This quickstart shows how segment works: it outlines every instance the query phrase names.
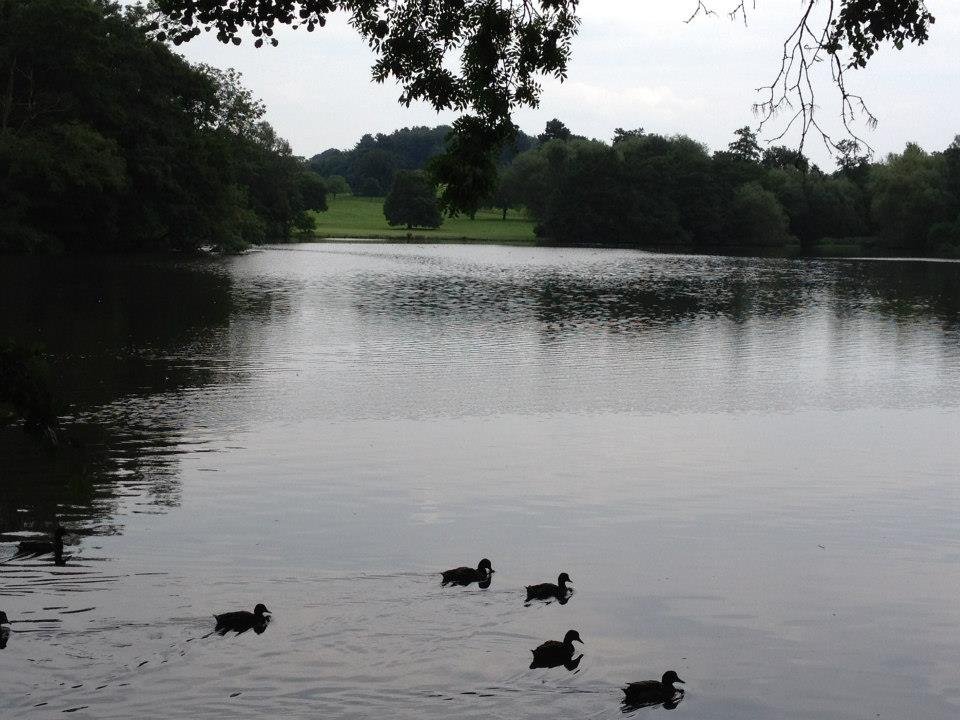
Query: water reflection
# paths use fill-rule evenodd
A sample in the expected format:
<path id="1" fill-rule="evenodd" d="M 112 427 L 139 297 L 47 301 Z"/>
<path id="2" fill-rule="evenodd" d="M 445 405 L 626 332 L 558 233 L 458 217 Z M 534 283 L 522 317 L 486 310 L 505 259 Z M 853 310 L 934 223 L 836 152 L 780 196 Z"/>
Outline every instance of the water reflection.
<path id="1" fill-rule="evenodd" d="M 698 672 L 718 678 L 708 700 L 684 707 L 696 718 L 858 718 L 864 696 L 905 717 L 955 718 L 957 697 L 949 680 L 956 648 L 941 632 L 958 621 L 948 602 L 956 556 L 957 460 L 950 452 L 960 398 L 960 270 L 954 265 L 694 258 L 636 253 L 447 247 L 303 246 L 217 261 L 22 260 L 0 263 L 0 306 L 24 309 L 0 316 L 0 335 L 45 343 L 67 398 L 64 424 L 80 443 L 48 452 L 13 427 L 0 430 L 0 533 L 49 532 L 60 522 L 70 531 L 65 568 L 44 556 L 0 564 L 0 595 L 20 616 L 51 618 L 16 633 L 0 668 L 11 687 L 2 700 L 18 717 L 34 706 L 147 716 L 162 702 L 170 717 L 313 716 L 491 717 L 615 716 L 620 710 L 614 679 L 635 661 L 684 665 L 679 650 L 697 649 Z M 208 609 L 230 598 L 282 597 L 284 619 L 259 643 L 265 625 L 228 643 L 192 642 L 210 632 Z M 589 629 L 591 662 L 564 655 L 564 673 L 508 673 L 536 639 L 558 635 L 560 621 Z M 471 557 L 478 547 L 500 558 L 497 587 L 481 579 L 488 592 L 438 591 L 437 557 Z M 524 582 L 563 565 L 584 582 L 576 604 L 537 612 L 519 603 Z M 838 681 L 833 671 L 840 655 L 863 671 Z M 737 698 L 723 696 L 723 685 L 744 679 Z M 892 573 L 912 580 L 895 588 L 883 584 Z M 464 701 L 460 689 L 485 688 Z"/>

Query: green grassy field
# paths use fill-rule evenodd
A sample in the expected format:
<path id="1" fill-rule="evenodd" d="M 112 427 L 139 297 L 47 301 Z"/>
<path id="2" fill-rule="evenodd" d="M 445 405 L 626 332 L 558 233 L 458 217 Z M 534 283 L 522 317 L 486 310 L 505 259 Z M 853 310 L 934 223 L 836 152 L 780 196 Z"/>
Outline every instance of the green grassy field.
<path id="1" fill-rule="evenodd" d="M 383 198 L 365 198 L 341 195 L 335 198 L 328 196 L 328 211 L 315 214 L 315 236 L 319 239 L 339 239 L 343 238 L 380 240 L 387 239 L 408 239 L 420 242 L 448 242 L 461 241 L 485 243 L 522 244 L 535 244 L 533 223 L 520 213 L 511 210 L 504 221 L 500 212 L 488 210 L 479 211 L 473 221 L 466 217 L 444 218 L 443 224 L 435 230 L 416 228 L 411 231 L 401 228 L 390 228 L 382 212 Z"/>

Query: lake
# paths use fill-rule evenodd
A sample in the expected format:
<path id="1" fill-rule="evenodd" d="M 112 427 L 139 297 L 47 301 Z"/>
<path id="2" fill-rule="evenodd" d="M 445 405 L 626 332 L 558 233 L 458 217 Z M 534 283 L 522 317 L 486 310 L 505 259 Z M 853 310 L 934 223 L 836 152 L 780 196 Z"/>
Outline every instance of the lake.
<path id="1" fill-rule="evenodd" d="M 817 261 L 664 255 L 627 251 L 481 246 L 342 243 L 279 246 L 231 258 L 0 258 L 0 336 L 41 342 L 49 353 L 65 404 L 64 430 L 80 445 L 50 451 L 12 427 L 0 433 L 0 607 L 15 621 L 0 657 L 0 716 L 100 718 L 491 718 L 622 718 L 620 686 L 674 669 L 688 683 L 686 697 L 671 713 L 692 719 L 955 719 L 960 706 L 960 262 Z M 22 533 L 50 530 L 57 519 L 68 529 L 67 565 L 13 557 Z M 574 628 L 585 642 L 577 669 L 528 669 L 531 649 Z M 213 635 L 213 612 L 251 608 L 264 602 L 275 616 L 263 634 Z M 490 588 L 441 588 L 438 571 L 486 558 L 496 570 Z M 568 603 L 525 606 L 523 585 L 555 580 L 568 571 L 577 590 Z"/>

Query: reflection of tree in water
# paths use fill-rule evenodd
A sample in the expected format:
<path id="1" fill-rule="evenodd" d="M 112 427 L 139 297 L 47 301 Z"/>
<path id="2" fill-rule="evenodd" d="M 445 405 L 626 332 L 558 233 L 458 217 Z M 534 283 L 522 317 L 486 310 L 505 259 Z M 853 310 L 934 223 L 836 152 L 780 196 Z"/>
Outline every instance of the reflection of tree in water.
<path id="1" fill-rule="evenodd" d="M 362 313 L 427 318 L 455 315 L 461 320 L 512 323 L 535 319 L 545 336 L 588 327 L 614 333 L 641 332 L 648 328 L 670 326 L 699 317 L 719 317 L 741 324 L 755 318 L 781 318 L 797 315 L 812 303 L 827 300 L 838 314 L 867 306 L 892 317 L 931 317 L 956 326 L 960 309 L 959 265 L 942 263 L 865 263 L 666 256 L 614 266 L 585 267 L 581 269 L 526 269 L 522 271 L 482 267 L 471 273 L 363 276 L 355 287 L 356 306 Z"/>
<path id="2" fill-rule="evenodd" d="M 180 488 L 177 466 L 178 423 L 158 420 L 155 403 L 136 401 L 219 382 L 223 374 L 214 366 L 192 360 L 200 348 L 216 349 L 229 322 L 236 301 L 230 275 L 218 264 L 101 258 L 19 259 L 0 267 L 0 306 L 20 310 L 0 316 L 0 336 L 24 342 L 43 342 L 66 416 L 62 423 L 70 442 L 55 448 L 44 447 L 12 426 L 0 431 L 0 533 L 21 530 L 50 530 L 58 521 L 75 530 L 103 534 L 120 532 L 114 517 L 127 497 L 157 509 L 179 504 Z"/>
<path id="3" fill-rule="evenodd" d="M 843 271 L 834 275 L 831 289 L 835 298 L 838 315 L 849 315 L 853 310 L 866 305 L 882 315 L 895 319 L 929 318 L 940 323 L 945 331 L 956 331 L 960 326 L 960 263 L 938 262 L 909 262 L 859 261 L 842 263 Z"/>

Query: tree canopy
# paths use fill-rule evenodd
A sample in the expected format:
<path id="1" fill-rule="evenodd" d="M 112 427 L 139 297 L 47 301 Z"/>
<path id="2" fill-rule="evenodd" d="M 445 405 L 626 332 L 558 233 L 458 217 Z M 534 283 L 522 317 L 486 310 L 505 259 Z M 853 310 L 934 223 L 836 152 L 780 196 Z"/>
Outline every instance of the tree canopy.
<path id="1" fill-rule="evenodd" d="M 304 210 L 324 208 L 323 188 L 263 119 L 264 106 L 241 85 L 239 73 L 191 65 L 148 34 L 142 9 L 126 9 L 105 0 L 3 0 L 0 4 L 0 198 L 0 250 L 82 249 L 91 250 L 189 249 L 206 244 L 234 247 L 267 238 L 280 239 L 307 223 Z"/>
<path id="2" fill-rule="evenodd" d="M 392 226 L 406 226 L 407 230 L 415 227 L 434 228 L 443 223 L 436 197 L 436 189 L 426 174 L 420 171 L 399 171 L 394 179 L 392 187 L 384 202 L 383 211 L 388 223 Z"/>
<path id="3" fill-rule="evenodd" d="M 944 151 L 929 153 L 914 145 L 875 164 L 850 143 L 833 174 L 826 174 L 793 149 L 775 146 L 760 154 L 751 127 L 736 129 L 730 149 L 712 153 L 689 137 L 617 131 L 611 143 L 585 139 L 551 140 L 518 156 L 501 171 L 501 181 L 489 204 L 502 209 L 523 207 L 536 223 L 537 235 L 554 244 L 694 248 L 710 251 L 733 246 L 793 247 L 813 252 L 829 252 L 837 244 L 865 254 L 935 255 L 960 258 L 960 137 Z"/>
<path id="4" fill-rule="evenodd" d="M 341 10 L 375 53 L 372 77 L 380 83 L 391 77 L 402 85 L 401 104 L 424 100 L 438 110 L 453 109 L 466 113 L 452 127 L 465 141 L 451 143 L 447 151 L 456 163 L 476 162 L 478 143 L 491 153 L 513 135 L 512 110 L 539 104 L 541 76 L 566 77 L 572 41 L 579 28 L 578 0 L 464 0 L 438 3 L 410 0 L 154 0 L 160 12 L 153 26 L 158 37 L 178 44 L 199 35 L 203 29 L 213 29 L 221 42 L 239 44 L 248 31 L 256 46 L 278 44 L 273 32 L 278 25 L 302 27 L 311 32 L 324 26 L 330 13 Z M 822 60 L 828 60 L 841 93 L 844 124 L 859 106 L 871 117 L 861 99 L 847 89 L 844 72 L 851 68 L 863 67 L 885 41 L 900 49 L 907 43 L 925 43 L 934 20 L 922 0 L 845 0 L 818 5 L 816 0 L 802 0 L 798 25 L 787 37 L 779 72 L 769 88 L 769 96 L 757 105 L 768 120 L 788 111 L 788 127 L 798 120 L 804 137 L 811 127 L 819 128 L 808 73 Z M 451 210 L 477 202 L 466 190 L 445 190 L 443 202 Z M 465 183 L 483 189 L 471 172 L 457 173 L 446 163 L 449 184 Z M 702 13 L 715 14 L 710 5 L 698 0 L 690 20 Z M 731 16 L 747 16 L 747 2 L 734 3 Z"/>

